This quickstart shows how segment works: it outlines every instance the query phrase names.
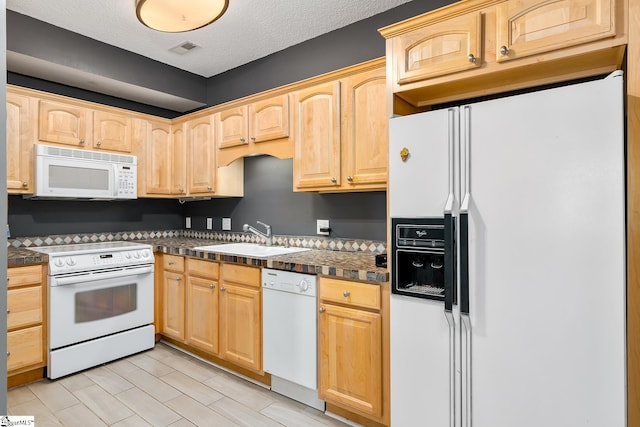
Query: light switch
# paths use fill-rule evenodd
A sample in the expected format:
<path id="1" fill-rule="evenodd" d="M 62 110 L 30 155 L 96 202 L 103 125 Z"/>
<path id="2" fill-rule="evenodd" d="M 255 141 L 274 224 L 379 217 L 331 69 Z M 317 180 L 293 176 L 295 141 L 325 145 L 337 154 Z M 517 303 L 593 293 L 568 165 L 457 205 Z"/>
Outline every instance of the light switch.
<path id="1" fill-rule="evenodd" d="M 227 231 L 231 230 L 231 218 L 222 218 L 222 230 Z"/>
<path id="2" fill-rule="evenodd" d="M 185 220 L 185 227 L 186 229 L 190 229 L 191 227 L 191 217 L 186 217 Z"/>
<path id="3" fill-rule="evenodd" d="M 207 230 L 212 230 L 212 218 L 208 217 L 206 220 L 206 226 Z"/>

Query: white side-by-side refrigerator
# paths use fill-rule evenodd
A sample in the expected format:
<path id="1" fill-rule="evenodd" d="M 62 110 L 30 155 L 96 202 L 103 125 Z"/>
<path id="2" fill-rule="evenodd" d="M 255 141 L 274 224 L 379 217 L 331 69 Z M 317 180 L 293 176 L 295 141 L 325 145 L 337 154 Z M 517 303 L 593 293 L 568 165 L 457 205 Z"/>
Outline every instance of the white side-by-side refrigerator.
<path id="1" fill-rule="evenodd" d="M 626 426 L 625 195 L 623 77 L 619 71 L 601 79 L 390 119 L 389 209 L 391 218 L 441 218 L 449 211 L 455 224 L 453 300 L 448 308 L 443 301 L 391 293 L 390 317 L 391 337 L 391 419 L 393 427 L 605 427 Z M 393 281 L 402 266 L 392 266 L 390 273 Z"/>

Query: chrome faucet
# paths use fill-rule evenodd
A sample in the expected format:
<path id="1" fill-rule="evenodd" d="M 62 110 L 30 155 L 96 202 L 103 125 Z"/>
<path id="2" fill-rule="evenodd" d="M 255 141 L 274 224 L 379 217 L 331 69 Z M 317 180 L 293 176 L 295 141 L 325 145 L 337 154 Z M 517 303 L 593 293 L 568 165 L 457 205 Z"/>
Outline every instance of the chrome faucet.
<path id="1" fill-rule="evenodd" d="M 252 233 L 259 236 L 264 238 L 266 242 L 265 241 L 266 246 L 271 246 L 272 244 L 271 230 L 271 226 L 264 223 L 260 221 L 255 221 L 259 224 L 265 227 L 267 233 L 264 233 L 251 226 L 248 224 L 244 224 L 243 231 Z"/>

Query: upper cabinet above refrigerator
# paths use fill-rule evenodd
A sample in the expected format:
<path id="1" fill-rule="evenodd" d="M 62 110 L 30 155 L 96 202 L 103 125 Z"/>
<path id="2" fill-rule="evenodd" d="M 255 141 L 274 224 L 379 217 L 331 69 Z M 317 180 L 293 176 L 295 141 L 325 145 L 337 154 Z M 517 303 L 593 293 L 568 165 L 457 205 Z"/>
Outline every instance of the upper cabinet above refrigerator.
<path id="1" fill-rule="evenodd" d="M 400 114 L 419 110 L 425 106 L 562 81 L 608 73 L 620 68 L 627 40 L 626 4 L 630 0 L 505 0 L 465 0 L 381 29 L 381 33 L 387 40 L 387 68 L 395 102 L 389 101 L 388 110 Z"/>

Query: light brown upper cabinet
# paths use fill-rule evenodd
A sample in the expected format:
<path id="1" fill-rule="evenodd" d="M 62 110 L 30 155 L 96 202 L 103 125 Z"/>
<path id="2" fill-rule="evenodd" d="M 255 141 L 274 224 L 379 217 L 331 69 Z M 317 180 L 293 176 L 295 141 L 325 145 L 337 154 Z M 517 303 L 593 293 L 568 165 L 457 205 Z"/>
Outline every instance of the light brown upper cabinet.
<path id="1" fill-rule="evenodd" d="M 388 145 L 388 123 L 385 105 L 386 85 L 384 66 L 374 68 L 352 74 L 335 81 L 298 91 L 293 94 L 294 116 L 294 191 L 314 191 L 327 192 L 385 190 L 387 181 Z"/>
<path id="2" fill-rule="evenodd" d="M 505 61 L 572 46 L 604 38 L 615 36 L 614 0 L 563 0 L 559 1 L 522 0 L 518 1 L 508 1 L 497 5 L 497 33 L 496 37 L 497 47 L 497 62 Z"/>
<path id="3" fill-rule="evenodd" d="M 132 119 L 127 115 L 113 111 L 93 110 L 78 104 L 46 99 L 41 99 L 37 101 L 38 119 L 38 132 L 37 138 L 39 142 L 69 145 L 80 148 L 101 149 L 109 151 L 132 152 Z"/>
<path id="4" fill-rule="evenodd" d="M 289 137 L 289 99 L 287 93 L 265 99 L 256 101 L 246 105 L 225 109 L 216 114 L 218 148 L 224 148 L 253 143 L 257 143 Z"/>
<path id="5" fill-rule="evenodd" d="M 341 184 L 340 167 L 340 81 L 335 81 L 321 84 L 294 92 L 292 96 L 295 122 L 294 127 L 294 161 L 293 165 L 294 185 L 294 190 L 301 191 L 318 190 L 334 188 Z"/>
<path id="6" fill-rule="evenodd" d="M 185 128 L 187 140 L 188 158 L 187 157 L 188 193 L 195 196 L 210 195 L 215 193 L 216 169 L 213 115 L 209 114 L 188 120 L 185 124 Z"/>
<path id="7" fill-rule="evenodd" d="M 628 0 L 465 0 L 403 21 L 379 30 L 387 40 L 388 76 L 393 97 L 388 97 L 388 111 L 400 114 L 409 114 L 430 105 L 603 74 L 616 70 L 621 66 L 627 41 L 627 21 L 625 17 Z"/>
<path id="8" fill-rule="evenodd" d="M 6 157 L 7 177 L 7 189 L 9 194 L 23 194 L 33 192 L 32 169 L 32 133 L 30 109 L 30 100 L 28 96 L 13 93 L 8 91 L 6 95 L 6 145 L 7 153 Z"/>
<path id="9" fill-rule="evenodd" d="M 180 124 L 172 124 L 168 121 L 162 121 L 148 120 L 146 128 L 144 158 L 144 165 L 141 165 L 141 159 L 139 159 L 139 170 L 145 170 L 145 176 L 138 179 L 146 179 L 145 195 L 152 197 L 156 195 L 169 196 L 186 194 L 185 170 L 186 148 L 184 136 L 184 126 Z"/>
<path id="10" fill-rule="evenodd" d="M 476 11 L 427 26 L 415 29 L 393 39 L 394 51 L 404 53 L 397 57 L 396 72 L 397 84 L 401 85 L 437 76 L 444 75 L 459 71 L 478 68 L 482 62 L 482 14 Z"/>

